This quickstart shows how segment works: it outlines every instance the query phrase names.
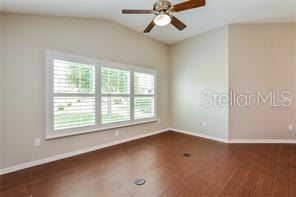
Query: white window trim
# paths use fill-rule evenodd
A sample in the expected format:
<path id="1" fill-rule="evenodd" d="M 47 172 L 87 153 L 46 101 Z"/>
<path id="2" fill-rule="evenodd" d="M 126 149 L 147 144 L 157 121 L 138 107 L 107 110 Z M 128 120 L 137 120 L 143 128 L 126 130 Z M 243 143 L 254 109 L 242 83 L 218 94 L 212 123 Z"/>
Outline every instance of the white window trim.
<path id="1" fill-rule="evenodd" d="M 45 108 L 46 131 L 46 135 L 45 139 L 52 139 L 69 136 L 77 135 L 94 132 L 124 127 L 147 123 L 158 121 L 157 120 L 157 71 L 152 69 L 143 68 L 125 64 L 102 60 L 86 57 L 65 53 L 50 50 L 46 50 L 46 67 L 45 72 L 46 80 L 45 84 L 46 88 L 45 103 L 46 107 Z M 66 61 L 74 62 L 78 62 L 95 66 L 95 83 L 96 87 L 95 91 L 96 105 L 96 126 L 88 126 L 76 128 L 65 129 L 57 131 L 54 131 L 53 126 L 53 97 L 54 99 L 53 90 L 53 59 L 58 59 Z M 130 86 L 131 102 L 130 100 L 131 108 L 131 120 L 114 123 L 111 123 L 102 125 L 100 120 L 101 116 L 101 92 L 101 85 L 98 76 L 100 76 L 101 67 L 105 67 L 121 69 L 130 71 Z M 134 86 L 133 88 L 134 80 L 134 72 L 140 72 L 154 75 L 154 108 L 154 117 L 136 120 L 134 120 Z M 147 94 L 142 96 L 148 96 Z"/>

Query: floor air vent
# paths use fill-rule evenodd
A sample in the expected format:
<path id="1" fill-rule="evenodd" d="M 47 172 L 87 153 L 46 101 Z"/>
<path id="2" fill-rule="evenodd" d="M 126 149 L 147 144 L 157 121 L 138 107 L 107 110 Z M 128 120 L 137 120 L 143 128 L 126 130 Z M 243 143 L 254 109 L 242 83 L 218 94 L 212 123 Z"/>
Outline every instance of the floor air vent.
<path id="1" fill-rule="evenodd" d="M 141 178 L 134 181 L 135 184 L 140 186 L 145 184 L 146 181 L 143 179 Z"/>
<path id="2" fill-rule="evenodd" d="M 188 153 L 183 153 L 183 156 L 186 157 L 190 157 L 192 155 Z"/>

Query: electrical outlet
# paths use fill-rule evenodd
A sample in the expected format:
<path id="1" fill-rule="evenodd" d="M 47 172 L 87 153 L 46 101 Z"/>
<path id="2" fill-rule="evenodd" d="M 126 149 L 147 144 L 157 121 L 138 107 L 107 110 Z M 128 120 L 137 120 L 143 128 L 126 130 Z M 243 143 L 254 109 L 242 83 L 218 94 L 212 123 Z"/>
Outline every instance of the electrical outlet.
<path id="1" fill-rule="evenodd" d="M 203 121 L 202 124 L 203 127 L 207 127 L 207 122 L 205 121 Z"/>
<path id="2" fill-rule="evenodd" d="M 116 130 L 115 132 L 115 136 L 119 136 L 120 134 L 119 130 Z"/>
<path id="3" fill-rule="evenodd" d="M 290 130 L 288 131 L 293 131 L 294 129 L 294 128 L 293 124 L 290 124 L 288 128 Z"/>
<path id="4" fill-rule="evenodd" d="M 158 119 L 158 123 L 162 122 L 160 121 L 162 120 Z"/>
<path id="5" fill-rule="evenodd" d="M 41 145 L 41 139 L 39 138 L 35 138 L 34 140 L 34 144 L 36 147 Z"/>

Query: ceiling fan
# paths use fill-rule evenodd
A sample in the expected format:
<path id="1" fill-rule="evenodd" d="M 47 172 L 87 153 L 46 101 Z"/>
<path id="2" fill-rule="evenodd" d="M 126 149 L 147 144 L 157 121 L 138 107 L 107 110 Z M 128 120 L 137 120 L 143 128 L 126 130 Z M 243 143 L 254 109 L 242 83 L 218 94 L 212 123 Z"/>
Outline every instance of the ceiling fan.
<path id="1" fill-rule="evenodd" d="M 165 26 L 171 23 L 174 26 L 179 30 L 181 31 L 186 28 L 186 25 L 174 16 L 173 15 L 174 12 L 179 12 L 204 6 L 205 6 L 206 2 L 206 0 L 188 0 L 182 3 L 180 3 L 175 5 L 174 6 L 170 0 L 158 0 L 154 5 L 152 10 L 141 10 L 127 9 L 123 9 L 122 12 L 124 14 L 154 14 L 155 16 L 154 20 L 150 22 L 150 23 L 146 28 L 143 33 L 149 33 L 155 25 L 160 26 Z"/>

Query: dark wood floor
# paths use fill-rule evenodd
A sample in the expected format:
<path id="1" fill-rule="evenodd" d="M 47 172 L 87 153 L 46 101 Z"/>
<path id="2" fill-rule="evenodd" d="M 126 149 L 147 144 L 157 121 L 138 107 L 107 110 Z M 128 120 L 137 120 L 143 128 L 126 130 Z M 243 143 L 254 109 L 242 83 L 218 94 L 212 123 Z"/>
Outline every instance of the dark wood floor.
<path id="1" fill-rule="evenodd" d="M 0 196 L 61 196 L 65 197 L 70 196 L 150 196 L 258 196 L 262 197 L 269 196 L 287 196 L 296 197 L 296 145 L 268 144 L 235 144 L 229 145 L 172 132 L 162 134 L 86 154 L 13 173 L 1 176 Z M 134 181 L 138 177 L 146 178 L 146 184 L 142 186 L 135 186 Z M 183 157 L 184 152 L 190 153 L 192 157 Z"/>

